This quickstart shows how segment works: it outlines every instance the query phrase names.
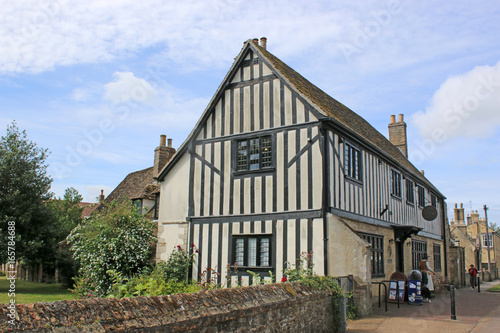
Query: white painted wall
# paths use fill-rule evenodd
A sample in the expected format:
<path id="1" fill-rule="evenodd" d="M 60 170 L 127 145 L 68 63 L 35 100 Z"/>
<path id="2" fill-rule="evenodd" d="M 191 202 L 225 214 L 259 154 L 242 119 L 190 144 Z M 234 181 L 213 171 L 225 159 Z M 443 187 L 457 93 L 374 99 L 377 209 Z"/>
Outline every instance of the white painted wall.
<path id="1" fill-rule="evenodd" d="M 185 221 L 188 214 L 189 175 L 190 166 L 189 165 L 189 154 L 185 153 L 161 183 L 160 207 L 159 216 L 159 223 Z"/>

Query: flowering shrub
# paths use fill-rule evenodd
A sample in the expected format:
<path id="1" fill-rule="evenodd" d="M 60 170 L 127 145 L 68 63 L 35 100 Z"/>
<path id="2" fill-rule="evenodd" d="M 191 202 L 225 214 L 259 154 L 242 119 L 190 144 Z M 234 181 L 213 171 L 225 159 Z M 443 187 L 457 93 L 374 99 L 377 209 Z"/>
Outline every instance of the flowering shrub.
<path id="1" fill-rule="evenodd" d="M 194 262 L 194 258 L 198 251 L 193 243 L 191 247 L 193 253 L 189 254 L 187 250 L 182 249 L 180 245 L 176 246 L 166 262 L 159 262 L 156 266 L 159 273 L 166 278 L 172 281 L 188 281 L 188 274 L 191 267 Z"/>
<path id="2" fill-rule="evenodd" d="M 86 278 L 79 276 L 81 277 L 75 277 L 73 278 L 74 282 L 74 288 L 70 290 L 74 293 L 75 298 L 80 299 L 93 298 L 102 296 L 97 292 L 95 291 L 96 287 L 95 283 L 90 282 L 88 278 Z"/>
<path id="3" fill-rule="evenodd" d="M 80 262 L 79 278 L 88 279 L 88 283 L 95 285 L 92 291 L 100 295 L 106 295 L 110 290 L 112 283 L 112 276 L 106 272 L 111 271 L 119 272 L 128 277 L 138 273 L 147 266 L 151 250 L 151 246 L 156 240 L 156 226 L 154 222 L 147 220 L 128 199 L 122 203 L 114 202 L 106 204 L 89 219 L 81 222 L 77 227 L 73 229 L 67 239 L 74 258 Z"/>

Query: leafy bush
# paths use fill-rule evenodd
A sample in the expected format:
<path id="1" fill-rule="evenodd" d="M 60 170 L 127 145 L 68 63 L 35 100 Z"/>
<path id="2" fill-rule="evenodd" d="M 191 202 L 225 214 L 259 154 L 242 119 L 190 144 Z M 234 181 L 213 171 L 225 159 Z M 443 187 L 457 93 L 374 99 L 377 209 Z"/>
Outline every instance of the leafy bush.
<path id="1" fill-rule="evenodd" d="M 202 289 L 200 285 L 193 283 L 189 283 L 185 281 L 167 280 L 156 267 L 152 272 L 143 274 L 128 278 L 122 276 L 121 272 L 109 271 L 108 272 L 112 277 L 113 283 L 111 290 L 107 297 L 115 297 L 120 298 L 124 297 L 147 296 L 152 296 L 165 295 L 179 293 L 189 293 L 196 292 Z"/>
<path id="2" fill-rule="evenodd" d="M 319 290 L 327 291 L 333 296 L 335 321 L 339 323 L 341 319 L 341 314 L 337 303 L 341 297 L 352 298 L 352 293 L 347 293 L 339 286 L 335 277 L 329 276 L 319 276 L 313 272 L 312 252 L 308 253 L 303 252 L 297 260 L 294 269 L 289 262 L 283 272 L 284 277 L 283 281 L 293 282 L 296 281 L 313 288 Z M 348 308 L 347 319 L 354 319 L 356 309 L 353 305 L 349 305 Z"/>
<path id="3" fill-rule="evenodd" d="M 80 262 L 79 279 L 88 279 L 87 282 L 94 286 L 93 292 L 99 295 L 106 295 L 110 290 L 113 283 L 112 276 L 107 272 L 112 271 L 120 272 L 125 276 L 132 276 L 141 272 L 143 268 L 147 266 L 153 244 L 156 240 L 156 226 L 154 222 L 147 220 L 128 199 L 121 203 L 115 202 L 105 204 L 88 219 L 82 222 L 72 230 L 67 240 L 73 253 L 73 258 Z"/>
<path id="4" fill-rule="evenodd" d="M 191 245 L 193 252 L 192 254 L 189 254 L 187 250 L 182 249 L 179 244 L 170 255 L 167 262 L 161 262 L 157 263 L 156 268 L 161 275 L 169 280 L 178 282 L 183 281 L 187 281 L 188 277 L 189 270 L 194 262 L 194 257 L 197 252 L 197 250 L 194 245 Z"/>

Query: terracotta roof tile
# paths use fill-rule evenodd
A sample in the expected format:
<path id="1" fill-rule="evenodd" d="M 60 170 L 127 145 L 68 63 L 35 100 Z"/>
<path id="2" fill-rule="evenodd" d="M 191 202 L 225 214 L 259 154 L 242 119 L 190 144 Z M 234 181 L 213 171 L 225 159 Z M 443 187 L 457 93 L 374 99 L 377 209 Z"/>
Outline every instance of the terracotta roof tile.
<path id="1" fill-rule="evenodd" d="M 323 114 L 332 119 L 340 125 L 346 127 L 353 132 L 357 134 L 394 159 L 416 178 L 434 190 L 437 194 L 441 194 L 425 176 L 407 159 L 405 155 L 384 136 L 368 123 L 367 121 L 344 105 L 330 96 L 313 84 L 272 54 L 253 42 L 252 46 L 256 47 L 261 54 L 274 66 L 276 70 L 284 76 L 294 88 L 311 102 L 316 105 Z"/>
<path id="2" fill-rule="evenodd" d="M 130 199 L 146 198 L 154 200 L 154 194 L 158 186 L 153 178 L 153 167 L 151 167 L 146 169 L 130 173 L 125 178 L 105 199 L 106 202 L 110 202 L 115 200 L 122 201 L 126 197 Z"/>

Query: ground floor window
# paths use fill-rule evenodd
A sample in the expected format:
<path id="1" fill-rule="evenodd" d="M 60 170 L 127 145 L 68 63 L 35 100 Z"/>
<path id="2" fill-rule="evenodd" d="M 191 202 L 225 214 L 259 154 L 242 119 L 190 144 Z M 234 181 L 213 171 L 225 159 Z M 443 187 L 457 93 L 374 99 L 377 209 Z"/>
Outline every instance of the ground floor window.
<path id="1" fill-rule="evenodd" d="M 366 241 L 372 245 L 371 252 L 371 271 L 372 277 L 376 277 L 385 276 L 384 269 L 384 251 L 383 236 L 362 233 L 361 235 Z"/>
<path id="2" fill-rule="evenodd" d="M 233 238 L 233 263 L 239 267 L 271 267 L 271 235 L 235 235 Z"/>
<path id="3" fill-rule="evenodd" d="M 427 243 L 422 241 L 412 240 L 412 269 L 417 270 L 419 269 L 419 264 L 420 262 L 423 258 L 424 254 L 427 254 Z"/>
<path id="4" fill-rule="evenodd" d="M 434 271 L 441 271 L 441 246 L 438 244 L 434 244 L 433 247 L 433 251 L 434 267 Z"/>

